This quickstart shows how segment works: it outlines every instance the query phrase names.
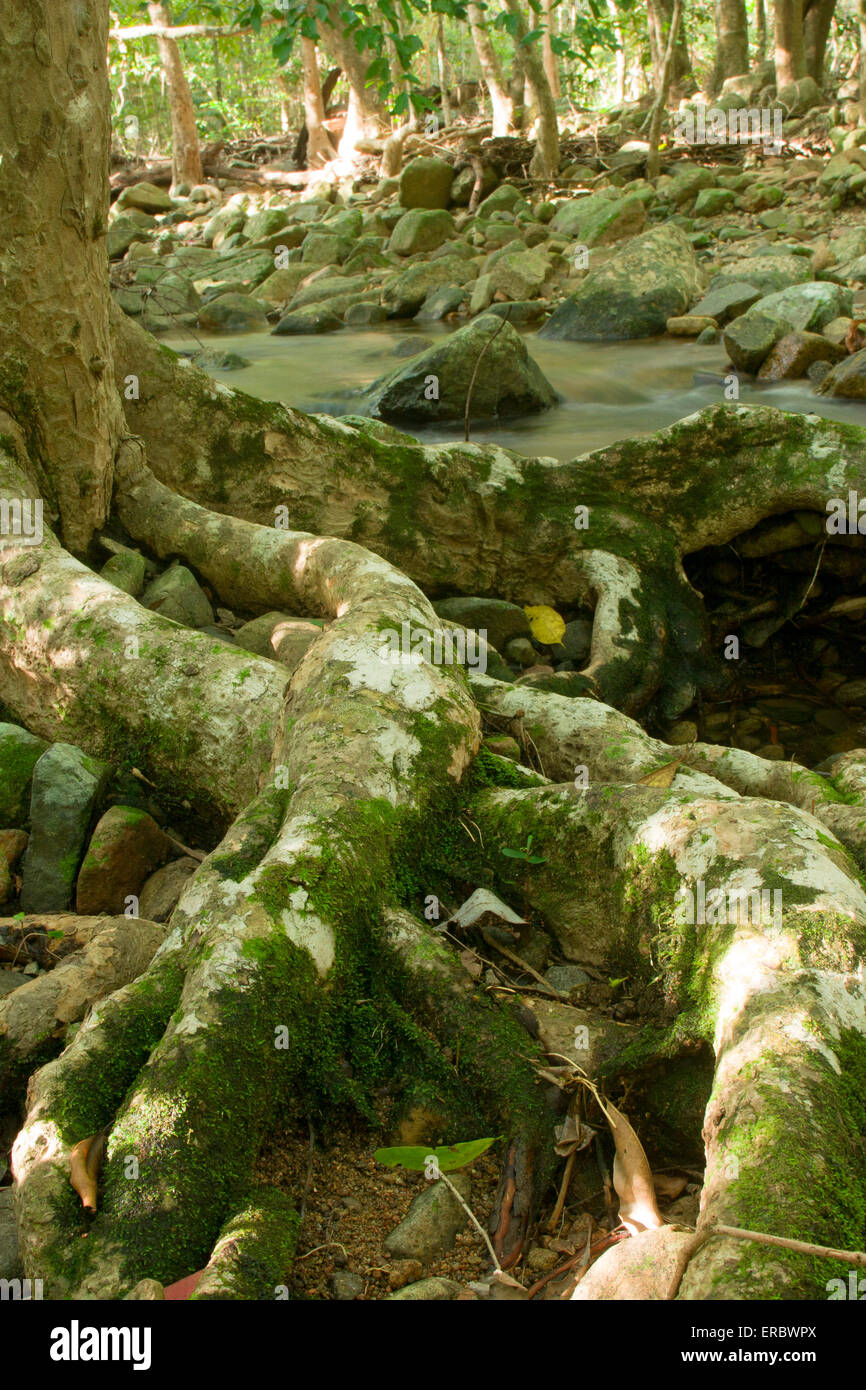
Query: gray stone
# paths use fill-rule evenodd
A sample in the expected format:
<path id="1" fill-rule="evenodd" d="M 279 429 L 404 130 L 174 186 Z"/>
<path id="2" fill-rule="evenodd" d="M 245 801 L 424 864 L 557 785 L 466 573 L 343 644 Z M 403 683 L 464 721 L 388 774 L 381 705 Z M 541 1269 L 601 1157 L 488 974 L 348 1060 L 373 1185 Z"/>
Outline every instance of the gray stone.
<path id="1" fill-rule="evenodd" d="M 139 914 L 142 919 L 160 922 L 166 921 L 173 910 L 189 878 L 198 867 L 198 863 L 192 858 L 184 857 L 164 866 L 149 876 L 142 886 L 139 896 Z"/>
<path id="2" fill-rule="evenodd" d="M 454 1301 L 463 1290 L 463 1286 L 455 1281 L 442 1277 L 433 1277 L 414 1282 L 388 1295 L 386 1301 Z"/>
<path id="3" fill-rule="evenodd" d="M 22 866 L 21 906 L 24 912 L 61 912 L 72 907 L 76 879 L 84 851 L 88 829 L 110 771 L 110 766 L 88 756 L 72 745 L 57 742 L 41 756 L 34 769 L 31 797 L 31 833 Z"/>
<path id="4" fill-rule="evenodd" d="M 48 747 L 46 741 L 33 735 L 23 728 L 13 724 L 0 723 L 0 829 L 22 827 L 29 823 L 29 797 L 32 775 L 37 762 Z"/>
<path id="5" fill-rule="evenodd" d="M 786 288 L 760 298 L 746 311 L 745 318 L 757 316 L 773 319 L 787 332 L 818 332 L 828 323 L 839 316 L 852 314 L 854 296 L 850 290 L 830 282 L 809 281 L 802 284 Z"/>
<path id="6" fill-rule="evenodd" d="M 712 317 L 720 326 L 744 312 L 761 297 L 761 291 L 748 283 L 734 280 L 712 289 L 691 308 L 690 315 Z"/>
<path id="7" fill-rule="evenodd" d="M 9 1187 L 0 1188 L 0 1279 L 14 1279 L 23 1277 L 24 1271 L 19 1258 L 18 1247 L 17 1228 L 13 1203 L 13 1189 Z"/>
<path id="8" fill-rule="evenodd" d="M 584 661 L 589 654 L 592 640 L 593 625 L 591 620 L 584 618 L 578 618 L 567 623 L 560 645 L 567 659 L 580 663 Z"/>
<path id="9" fill-rule="evenodd" d="M 383 293 L 383 304 L 391 318 L 413 317 L 431 293 L 444 286 L 461 286 L 474 279 L 475 271 L 472 265 L 456 255 L 450 255 L 438 260 L 413 264 L 386 284 Z"/>
<path id="10" fill-rule="evenodd" d="M 809 258 L 791 254 L 773 255 L 766 253 L 744 258 L 722 268 L 713 278 L 709 289 L 710 295 L 730 282 L 745 283 L 753 286 L 762 295 L 767 295 L 794 285 L 801 284 L 811 279 Z"/>
<path id="11" fill-rule="evenodd" d="M 408 161 L 401 173 L 399 185 L 399 202 L 405 209 L 447 209 L 451 200 L 451 189 L 454 178 L 454 169 L 446 161 L 434 156 L 418 156 Z"/>
<path id="12" fill-rule="evenodd" d="M 524 339 L 509 323 L 483 315 L 410 361 L 406 366 L 374 383 L 366 400 L 370 415 L 392 421 L 414 423 L 455 421 L 464 419 L 468 391 L 481 351 L 486 351 L 482 369 L 475 378 L 470 411 L 475 421 L 519 417 L 548 409 L 556 402 L 556 394 L 529 353 Z"/>
<path id="13" fill-rule="evenodd" d="M 539 337 L 582 341 L 619 340 L 646 337 L 664 332 L 667 319 L 685 313 L 698 290 L 698 271 L 694 251 L 684 233 L 676 226 L 665 224 L 637 237 L 600 269 L 591 271 L 574 294 L 564 301 L 539 331 Z"/>
<path id="14" fill-rule="evenodd" d="M 465 303 L 467 298 L 467 291 L 459 286 L 445 285 L 434 291 L 427 297 L 416 315 L 417 320 L 430 322 L 438 321 L 462 307 Z"/>
<path id="15" fill-rule="evenodd" d="M 436 601 L 433 606 L 438 615 L 476 631 L 486 630 L 488 643 L 498 651 L 503 651 L 510 640 L 516 637 L 530 637 L 531 631 L 526 614 L 518 605 L 494 598 L 457 596 Z"/>
<path id="16" fill-rule="evenodd" d="M 335 331 L 343 327 L 343 321 L 325 305 L 291 312 L 285 315 L 273 329 L 271 334 L 281 336 L 324 333 Z"/>
<path id="17" fill-rule="evenodd" d="M 774 319 L 754 314 L 750 316 L 742 315 L 729 324 L 723 334 L 724 347 L 735 367 L 748 373 L 755 374 L 778 340 L 784 333 L 784 327 Z"/>
<path id="18" fill-rule="evenodd" d="M 368 301 L 364 301 L 350 306 L 346 311 L 344 318 L 345 324 L 349 326 L 366 326 L 380 323 L 386 321 L 388 316 L 386 309 L 381 304 Z"/>
<path id="19" fill-rule="evenodd" d="M 552 966 L 546 971 L 544 977 L 551 986 L 562 994 L 568 994 L 572 989 L 591 983 L 590 977 L 577 965 L 567 963 Z"/>
<path id="20" fill-rule="evenodd" d="M 494 212 L 505 211 L 516 213 L 520 211 L 531 211 L 530 205 L 513 184 L 505 182 L 501 184 L 487 197 L 480 204 L 478 210 L 478 216 L 483 219 L 489 218 Z"/>
<path id="21" fill-rule="evenodd" d="M 443 1182 L 437 1181 L 426 1187 L 413 1201 L 406 1216 L 384 1240 L 384 1247 L 392 1258 L 418 1259 L 425 1265 L 451 1250 L 457 1235 L 467 1224 L 468 1218 L 464 1209 Z M 471 1182 L 467 1173 L 455 1172 L 447 1176 L 467 1203 L 471 1194 Z"/>
<path id="22" fill-rule="evenodd" d="M 111 556 L 100 572 L 101 576 L 123 592 L 135 598 L 141 594 L 145 586 L 146 563 L 144 557 L 137 552 L 126 550 Z"/>
<path id="23" fill-rule="evenodd" d="M 832 368 L 817 388 L 818 394 L 859 400 L 866 399 L 866 349 L 861 349 Z"/>
<path id="24" fill-rule="evenodd" d="M 519 636 L 509 640 L 505 649 L 505 655 L 508 660 L 522 667 L 527 667 L 537 664 L 539 660 L 539 655 L 532 643 L 527 637 Z"/>
<path id="25" fill-rule="evenodd" d="M 118 197 L 116 205 L 120 208 L 133 208 L 152 214 L 159 214 L 171 211 L 175 205 L 173 199 L 163 190 L 148 182 L 144 181 L 124 189 Z"/>
<path id="26" fill-rule="evenodd" d="M 338 1301 L 351 1301 L 362 1295 L 365 1289 L 365 1280 L 361 1275 L 345 1270 L 337 1270 L 331 1278 L 331 1285 L 333 1296 Z"/>
<path id="27" fill-rule="evenodd" d="M 644 204 L 636 195 L 613 199 L 602 193 L 596 193 L 584 198 L 573 198 L 558 209 L 550 224 L 552 229 L 588 247 L 607 245 L 643 231 L 646 219 Z"/>
<path id="28" fill-rule="evenodd" d="M 186 626 L 196 627 L 214 623 L 214 614 L 209 600 L 191 572 L 185 566 L 174 564 L 148 586 L 141 598 L 143 606 Z"/>
<path id="29" fill-rule="evenodd" d="M 199 325 L 204 331 L 233 333 L 267 331 L 268 323 L 264 307 L 258 300 L 248 295 L 235 293 L 221 295 L 202 307 L 199 313 Z"/>
<path id="30" fill-rule="evenodd" d="M 443 209 L 428 209 L 419 207 L 406 212 L 397 223 L 392 232 L 388 245 L 389 251 L 402 256 L 433 251 L 455 235 L 456 230 L 453 217 Z"/>

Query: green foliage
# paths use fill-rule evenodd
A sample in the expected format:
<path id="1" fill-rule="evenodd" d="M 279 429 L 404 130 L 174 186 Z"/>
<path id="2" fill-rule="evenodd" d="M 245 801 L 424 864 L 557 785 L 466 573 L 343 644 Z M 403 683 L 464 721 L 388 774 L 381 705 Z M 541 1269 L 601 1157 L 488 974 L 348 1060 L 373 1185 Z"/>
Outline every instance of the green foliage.
<path id="1" fill-rule="evenodd" d="M 522 861 L 528 864 L 541 864 L 547 862 L 545 856 L 531 855 L 531 848 L 534 835 L 530 834 L 523 849 L 517 850 L 506 847 L 502 847 L 501 852 L 504 856 Z"/>
<path id="2" fill-rule="evenodd" d="M 457 1170 L 466 1167 L 504 1136 L 494 1137 L 461 1142 L 448 1146 L 433 1148 L 422 1146 L 402 1146 L 378 1149 L 374 1155 L 376 1161 L 388 1167 L 400 1166 L 411 1171 L 425 1171 L 430 1159 L 434 1159 L 439 1170 L 444 1172 Z"/>

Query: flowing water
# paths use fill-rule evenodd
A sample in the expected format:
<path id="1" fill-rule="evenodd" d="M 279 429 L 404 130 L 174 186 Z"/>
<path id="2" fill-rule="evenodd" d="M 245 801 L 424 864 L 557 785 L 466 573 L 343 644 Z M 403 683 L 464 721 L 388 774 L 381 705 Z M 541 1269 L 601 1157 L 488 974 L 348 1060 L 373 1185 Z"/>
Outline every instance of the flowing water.
<path id="1" fill-rule="evenodd" d="M 692 340 L 653 339 L 618 343 L 550 342 L 528 335 L 528 349 L 562 399 L 552 411 L 499 425 L 477 424 L 471 432 L 474 442 L 494 441 L 530 456 L 551 456 L 564 460 L 628 437 L 648 434 L 725 398 L 722 378 L 727 360 L 721 343 L 699 346 Z M 435 339 L 453 330 L 441 324 L 419 328 L 388 324 L 369 329 L 312 336 L 273 337 L 269 334 L 223 335 L 206 340 L 206 347 L 240 353 L 253 364 L 244 370 L 212 373 L 219 380 L 261 398 L 277 400 L 305 411 L 337 415 L 362 412 L 361 394 L 376 378 L 405 364 L 408 358 L 395 356 L 395 349 L 409 337 Z M 771 405 L 787 411 L 816 414 L 866 426 L 866 403 L 833 400 L 813 395 L 810 385 L 801 381 L 764 385 L 741 378 L 740 401 Z M 462 426 L 410 430 L 426 443 L 463 438 Z M 195 350 L 198 345 L 186 336 L 167 339 L 174 348 Z"/>

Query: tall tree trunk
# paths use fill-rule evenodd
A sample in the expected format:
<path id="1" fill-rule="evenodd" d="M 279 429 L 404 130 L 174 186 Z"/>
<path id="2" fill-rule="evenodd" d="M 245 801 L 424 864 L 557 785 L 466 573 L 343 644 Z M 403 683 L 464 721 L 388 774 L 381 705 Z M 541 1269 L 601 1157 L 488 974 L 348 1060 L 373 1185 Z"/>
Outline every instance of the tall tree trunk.
<path id="1" fill-rule="evenodd" d="M 554 18 L 556 12 L 554 0 L 542 0 L 542 12 L 544 27 L 542 42 L 542 49 L 544 68 L 554 99 L 558 99 L 561 94 L 558 64 L 552 45 Z"/>
<path id="2" fill-rule="evenodd" d="M 556 111 L 553 94 L 545 72 L 543 61 L 538 49 L 532 45 L 521 43 L 528 33 L 525 15 L 519 0 L 506 0 L 507 10 L 515 18 L 516 42 L 521 45 L 527 83 L 536 112 L 536 150 L 530 165 L 530 172 L 540 178 L 550 178 L 558 172 L 560 157 L 559 135 Z"/>
<path id="3" fill-rule="evenodd" d="M 109 204 L 107 176 L 110 142 L 110 98 L 105 59 L 108 23 L 107 6 L 97 1 L 72 7 L 49 0 L 0 0 L 0 149 L 5 153 L 0 169 L 0 409 L 7 416 L 0 433 L 10 435 L 9 416 L 22 433 L 44 502 L 45 521 L 56 515 L 67 547 L 82 554 L 107 515 L 111 497 L 115 451 L 125 427 L 114 381 L 108 326 L 108 288 L 105 237 Z"/>
<path id="4" fill-rule="evenodd" d="M 861 118 L 861 122 L 866 124 L 866 0 L 859 0 L 858 12 L 859 34 L 859 94 Z"/>
<path id="5" fill-rule="evenodd" d="M 648 179 L 657 178 L 659 171 L 659 148 L 662 118 L 671 84 L 677 35 L 682 15 L 682 0 L 674 0 L 674 4 L 666 49 L 651 117 L 649 131 L 649 149 L 646 175 Z"/>
<path id="6" fill-rule="evenodd" d="M 622 22 L 622 15 L 616 4 L 616 0 L 610 0 L 614 32 L 618 46 L 615 59 L 616 67 L 616 101 L 623 104 L 626 99 L 627 57 L 625 33 Z"/>
<path id="7" fill-rule="evenodd" d="M 324 125 L 325 114 L 316 44 L 312 39 L 301 36 L 301 51 L 303 70 L 304 106 L 307 135 L 306 164 L 309 169 L 320 167 L 334 158 L 336 152 L 332 144 L 328 130 Z"/>
<path id="8" fill-rule="evenodd" d="M 337 153 L 343 158 L 351 158 L 358 140 L 379 138 L 387 129 L 389 125 L 385 108 L 375 89 L 366 85 L 366 75 L 372 58 L 367 54 L 361 54 L 355 45 L 353 34 L 345 32 L 338 4 L 328 6 L 328 23 L 318 22 L 322 45 L 335 57 L 346 78 L 349 88 L 349 99 L 346 122 Z"/>
<path id="9" fill-rule="evenodd" d="M 173 185 L 185 183 L 194 185 L 202 182 L 203 174 L 199 141 L 193 104 L 178 45 L 174 39 L 158 37 L 157 41 L 164 79 L 168 93 L 172 131 Z M 151 0 L 147 8 L 152 23 L 165 27 L 171 26 L 171 17 L 164 4 Z"/>
<path id="10" fill-rule="evenodd" d="M 806 66 L 803 21 L 803 0 L 774 0 L 775 10 L 775 60 L 777 84 L 780 88 L 789 85 L 806 75 Z"/>
<path id="11" fill-rule="evenodd" d="M 656 93 L 660 90 L 667 45 L 673 17 L 674 0 L 647 0 L 648 26 L 653 73 L 653 87 Z M 670 80 L 671 87 L 675 89 L 691 77 L 691 64 L 684 24 L 682 20 L 676 29 Z"/>
<path id="12" fill-rule="evenodd" d="M 767 30 L 767 23 L 766 0 L 756 0 L 756 46 L 755 55 L 758 61 L 763 61 L 766 57 L 768 37 Z"/>
<path id="13" fill-rule="evenodd" d="M 500 65 L 486 24 L 485 11 L 470 0 L 468 11 L 471 34 L 478 58 L 482 79 L 489 92 L 493 116 L 493 136 L 506 136 L 513 127 L 513 104 L 511 94 L 503 77 Z"/>
<path id="14" fill-rule="evenodd" d="M 443 120 L 446 127 L 450 126 L 452 119 L 452 114 L 450 96 L 450 77 L 445 44 L 444 21 L 440 12 L 437 16 L 436 29 L 436 52 L 439 82 L 441 94 L 442 112 Z"/>
<path id="15" fill-rule="evenodd" d="M 805 14 L 804 25 L 804 41 L 806 68 L 807 74 L 812 76 L 819 86 L 823 83 L 825 54 L 837 0 L 812 0 Z"/>
<path id="16" fill-rule="evenodd" d="M 727 78 L 747 73 L 749 68 L 748 33 L 745 0 L 716 0 L 714 15 L 716 34 L 716 56 L 711 83 L 711 93 L 718 92 Z"/>

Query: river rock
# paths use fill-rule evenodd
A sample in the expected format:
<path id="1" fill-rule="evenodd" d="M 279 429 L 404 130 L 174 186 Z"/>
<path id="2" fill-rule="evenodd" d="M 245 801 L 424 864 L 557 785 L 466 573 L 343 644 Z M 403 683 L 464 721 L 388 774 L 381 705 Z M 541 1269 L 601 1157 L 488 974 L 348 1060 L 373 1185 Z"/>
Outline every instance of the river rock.
<path id="1" fill-rule="evenodd" d="M 122 191 L 117 200 L 116 206 L 120 208 L 133 208 L 151 214 L 160 214 L 170 212 L 175 206 L 173 199 L 163 190 L 148 182 L 144 181 L 126 188 Z"/>
<path id="2" fill-rule="evenodd" d="M 550 262 L 542 252 L 530 249 L 508 251 L 500 256 L 486 273 L 492 293 L 504 295 L 506 299 L 520 301 L 530 299 L 540 291 L 551 270 Z"/>
<path id="3" fill-rule="evenodd" d="M 716 179 L 716 174 L 706 166 L 696 165 L 681 168 L 670 178 L 670 182 L 659 187 L 659 195 L 662 200 L 680 206 L 693 202 L 701 191 L 714 186 Z"/>
<path id="4" fill-rule="evenodd" d="M 681 337 L 697 337 L 708 329 L 716 330 L 718 325 L 716 320 L 708 316 L 689 314 L 668 319 L 666 325 L 667 332 L 672 336 Z"/>
<path id="5" fill-rule="evenodd" d="M 391 318 L 413 317 L 431 293 L 444 286 L 463 286 L 473 279 L 476 273 L 473 265 L 456 255 L 449 255 L 440 259 L 412 264 L 386 284 L 383 293 L 383 304 Z"/>
<path id="6" fill-rule="evenodd" d="M 174 852 L 171 842 L 148 813 L 135 807 L 116 805 L 105 812 L 96 826 L 78 876 L 76 891 L 76 911 L 83 916 L 104 914 L 121 915 L 125 912 L 129 895 L 137 896 L 146 880 Z"/>
<path id="7" fill-rule="evenodd" d="M 660 1228 L 643 1231 L 605 1251 L 586 1272 L 571 1297 L 572 1301 L 665 1301 L 678 1269 L 684 1250 L 693 1237 L 692 1232 L 667 1225 Z"/>
<path id="8" fill-rule="evenodd" d="M 474 631 L 486 631 L 488 643 L 498 651 L 503 651 L 511 639 L 518 637 L 529 637 L 532 631 L 523 608 L 507 601 L 492 598 L 455 596 L 434 602 L 433 607 L 438 615 Z"/>
<path id="9" fill-rule="evenodd" d="M 778 339 L 783 336 L 784 328 L 775 320 L 762 315 L 742 315 L 728 325 L 723 335 L 724 346 L 734 366 L 747 373 L 755 374 L 768 355 Z"/>
<path id="10" fill-rule="evenodd" d="M 437 1181 L 426 1187 L 413 1201 L 406 1216 L 384 1240 L 384 1247 L 392 1258 L 419 1259 L 423 1265 L 429 1264 L 452 1248 L 457 1234 L 466 1227 L 468 1218 L 464 1209 L 443 1182 Z M 457 1172 L 449 1174 L 449 1179 L 467 1203 L 471 1194 L 471 1182 L 468 1174 Z"/>
<path id="11" fill-rule="evenodd" d="M 700 191 L 696 199 L 693 212 L 694 218 L 707 218 L 716 216 L 728 210 L 733 204 L 736 196 L 732 190 L 721 188 L 708 188 Z"/>
<path id="12" fill-rule="evenodd" d="M 476 176 L 475 170 L 468 166 L 455 175 L 450 190 L 450 198 L 453 205 L 460 207 L 468 206 L 474 189 Z M 496 188 L 498 181 L 498 176 L 492 166 L 484 164 L 482 168 L 482 181 L 480 199 L 484 199 Z"/>
<path id="13" fill-rule="evenodd" d="M 635 194 L 613 199 L 601 192 L 582 198 L 574 198 L 559 207 L 550 224 L 552 230 L 589 247 L 609 245 L 621 239 L 635 235 L 643 230 L 646 219 L 644 204 Z"/>
<path id="14" fill-rule="evenodd" d="M 575 293 L 565 300 L 539 332 L 539 337 L 585 341 L 624 340 L 651 336 L 664 332 L 667 319 L 685 313 L 698 290 L 698 269 L 693 247 L 679 227 L 667 224 L 640 235 L 598 270 L 590 271 Z"/>
<path id="15" fill-rule="evenodd" d="M 106 238 L 107 251 L 110 260 L 120 259 L 134 242 L 146 242 L 150 239 L 148 232 L 129 217 L 121 216 L 114 219 L 107 231 Z"/>
<path id="16" fill-rule="evenodd" d="M 456 229 L 453 217 L 445 209 L 430 209 L 418 207 L 406 212 L 395 225 L 388 243 L 387 250 L 404 257 L 421 252 L 432 252 L 455 235 Z"/>
<path id="17" fill-rule="evenodd" d="M 16 828 L 29 823 L 29 797 L 32 777 L 36 763 L 48 747 L 48 743 L 15 724 L 0 723 L 0 828 Z"/>
<path id="18" fill-rule="evenodd" d="M 76 879 L 91 819 L 110 771 L 109 765 L 90 757 L 72 745 L 56 743 L 42 755 L 34 768 L 31 798 L 31 834 L 23 860 L 21 906 L 24 912 L 61 912 L 72 906 Z"/>
<path id="19" fill-rule="evenodd" d="M 478 215 L 480 219 L 487 219 L 497 212 L 509 212 L 514 214 L 531 211 L 530 205 L 513 184 L 505 182 L 501 184 L 487 197 L 479 204 Z"/>
<path id="20" fill-rule="evenodd" d="M 141 598 L 143 606 L 186 626 L 197 627 L 213 624 L 214 614 L 210 602 L 193 575 L 185 566 L 174 564 L 148 586 Z"/>
<path id="21" fill-rule="evenodd" d="M 712 318 L 720 326 L 743 313 L 761 297 L 760 291 L 753 286 L 742 281 L 733 280 L 712 289 L 691 308 L 690 315 Z"/>
<path id="22" fill-rule="evenodd" d="M 758 315 L 775 320 L 786 332 L 817 332 L 834 319 L 842 315 L 851 315 L 854 297 L 850 290 L 830 282 L 810 281 L 799 285 L 788 287 L 758 299 L 745 313 L 746 318 Z"/>
<path id="23" fill-rule="evenodd" d="M 145 558 L 139 553 L 129 550 L 124 550 L 111 556 L 100 572 L 101 576 L 114 586 L 135 599 L 142 593 L 145 584 L 146 566 Z"/>
<path id="24" fill-rule="evenodd" d="M 845 357 L 845 349 L 830 342 L 822 334 L 806 332 L 793 332 L 785 335 L 779 339 L 761 365 L 757 376 L 762 380 L 777 380 L 805 377 L 811 365 L 817 361 L 835 363 Z"/>
<path id="25" fill-rule="evenodd" d="M 271 331 L 273 335 L 281 336 L 298 335 L 307 335 L 331 332 L 341 329 L 344 325 L 342 320 L 326 304 L 320 307 L 312 306 L 308 308 L 287 313 Z"/>
<path id="26" fill-rule="evenodd" d="M 199 325 L 202 330 L 212 332 L 237 333 L 262 331 L 267 331 L 269 327 L 264 307 L 258 300 L 249 295 L 238 293 L 228 293 L 220 295 L 203 306 L 199 312 Z"/>
<path id="27" fill-rule="evenodd" d="M 324 228 L 316 228 L 308 233 L 303 242 L 302 263 L 308 267 L 340 265 L 348 258 L 354 247 L 354 241 L 350 238 Z"/>
<path id="28" fill-rule="evenodd" d="M 476 421 L 519 417 L 545 410 L 556 402 L 556 393 L 528 352 L 525 341 L 510 324 L 484 314 L 409 362 L 406 366 L 372 384 L 366 406 L 373 417 L 410 423 L 457 421 L 464 418 L 468 390 L 482 350 L 486 353 L 475 379 L 471 403 L 471 415 Z"/>
<path id="29" fill-rule="evenodd" d="M 835 365 L 817 388 L 818 394 L 853 399 L 866 399 L 866 349 L 862 349 Z"/>
<path id="30" fill-rule="evenodd" d="M 763 295 L 768 295 L 791 286 L 803 283 L 811 279 L 809 258 L 791 254 L 774 255 L 764 254 L 740 259 L 722 268 L 714 275 L 709 288 L 711 294 L 727 284 L 744 282 L 752 286 Z"/>
<path id="31" fill-rule="evenodd" d="M 409 1284 L 386 1296 L 386 1301 L 453 1301 L 463 1292 L 463 1286 L 455 1281 L 442 1277 L 432 1277 Z"/>
<path id="32" fill-rule="evenodd" d="M 198 861 L 186 856 L 167 864 L 150 875 L 142 885 L 139 896 L 139 916 L 146 920 L 160 922 L 166 921 L 175 907 L 188 880 L 198 867 Z"/>
<path id="33" fill-rule="evenodd" d="M 451 200 L 451 191 L 454 180 L 454 169 L 446 161 L 434 156 L 417 156 L 407 162 L 400 176 L 399 187 L 399 204 L 406 209 L 447 209 Z"/>
<path id="34" fill-rule="evenodd" d="M 274 272 L 257 287 L 256 299 L 274 305 L 280 305 L 286 302 L 294 295 L 303 279 L 310 273 L 309 267 L 298 264 L 292 264 Z"/>
<path id="35" fill-rule="evenodd" d="M 433 322 L 438 321 L 461 308 L 465 304 L 467 297 L 467 291 L 461 287 L 449 285 L 445 285 L 428 295 L 415 317 L 422 322 Z"/>

